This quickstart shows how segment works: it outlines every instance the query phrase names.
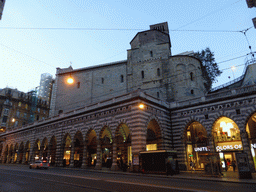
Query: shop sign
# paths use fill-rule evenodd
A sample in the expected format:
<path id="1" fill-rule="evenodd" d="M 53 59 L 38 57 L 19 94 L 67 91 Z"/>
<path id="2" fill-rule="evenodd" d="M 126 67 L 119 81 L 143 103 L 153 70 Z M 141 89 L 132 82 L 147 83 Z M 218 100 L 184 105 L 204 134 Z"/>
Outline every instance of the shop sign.
<path id="1" fill-rule="evenodd" d="M 242 149 L 242 145 L 241 144 L 238 144 L 234 145 L 227 145 L 217 146 L 216 149 L 217 152 L 221 151 L 225 151 L 228 150 L 226 151 L 233 150 L 238 150 Z"/>
<path id="2" fill-rule="evenodd" d="M 256 143 L 252 144 L 251 143 L 251 148 L 252 148 L 256 149 Z"/>
<path id="3" fill-rule="evenodd" d="M 194 150 L 195 152 L 199 152 L 210 151 L 210 147 L 208 146 L 206 147 L 195 147 Z"/>

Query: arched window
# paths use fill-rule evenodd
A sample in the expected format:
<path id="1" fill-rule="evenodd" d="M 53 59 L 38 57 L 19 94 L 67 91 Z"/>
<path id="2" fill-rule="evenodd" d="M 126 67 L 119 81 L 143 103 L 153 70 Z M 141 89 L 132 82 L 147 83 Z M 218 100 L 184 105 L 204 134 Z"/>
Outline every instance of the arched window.
<path id="1" fill-rule="evenodd" d="M 157 75 L 160 76 L 160 68 L 157 68 Z"/>
<path id="2" fill-rule="evenodd" d="M 122 74 L 120 77 L 121 79 L 121 83 L 124 82 L 124 78 Z"/>
<path id="3" fill-rule="evenodd" d="M 191 90 L 191 94 L 194 94 L 194 90 Z"/>
<path id="4" fill-rule="evenodd" d="M 143 80 L 144 78 L 144 71 L 141 71 L 141 76 Z"/>
<path id="5" fill-rule="evenodd" d="M 153 57 L 153 51 L 150 51 L 150 56 Z"/>

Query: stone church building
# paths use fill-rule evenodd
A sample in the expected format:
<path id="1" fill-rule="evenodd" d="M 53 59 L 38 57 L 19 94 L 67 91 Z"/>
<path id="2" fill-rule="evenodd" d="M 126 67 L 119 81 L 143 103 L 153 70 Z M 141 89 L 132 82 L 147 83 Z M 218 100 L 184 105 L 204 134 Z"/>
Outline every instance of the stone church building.
<path id="1" fill-rule="evenodd" d="M 184 54 L 172 56 L 171 51 L 171 43 L 167 22 L 154 25 L 151 25 L 149 30 L 137 33 L 130 43 L 131 47 L 127 52 L 127 60 L 110 63 L 78 69 L 68 68 L 57 68 L 56 77 L 52 93 L 50 118 L 33 123 L 16 129 L 8 130 L 0 135 L 0 151 L 2 163 L 28 163 L 37 159 L 48 159 L 53 166 L 63 166 L 100 169 L 106 167 L 116 170 L 120 168 L 120 161 L 131 165 L 131 170 L 138 170 L 139 164 L 138 160 L 140 151 L 161 150 L 176 150 L 180 169 L 190 170 L 189 162 L 193 161 L 196 169 L 204 169 L 207 161 L 207 156 L 214 155 L 219 156 L 221 161 L 231 161 L 236 160 L 235 153 L 240 152 L 246 153 L 252 170 L 255 170 L 256 164 L 255 156 L 256 148 L 256 81 L 255 77 L 256 63 L 255 59 L 248 60 L 243 76 L 231 83 L 207 93 L 204 87 L 200 61 L 192 56 Z"/>

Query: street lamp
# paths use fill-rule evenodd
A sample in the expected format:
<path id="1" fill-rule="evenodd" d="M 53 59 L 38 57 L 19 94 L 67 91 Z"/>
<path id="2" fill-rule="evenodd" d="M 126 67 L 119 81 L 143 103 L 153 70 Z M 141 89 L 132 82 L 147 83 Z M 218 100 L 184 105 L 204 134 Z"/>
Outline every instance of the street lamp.
<path id="1" fill-rule="evenodd" d="M 69 84 L 73 84 L 74 83 L 74 79 L 72 77 L 70 73 L 70 77 L 67 78 L 67 83 Z"/>
<path id="2" fill-rule="evenodd" d="M 231 68 L 233 75 L 234 80 L 235 79 L 234 72 L 236 69 L 235 65 L 234 67 L 233 65 Z"/>
<path id="3" fill-rule="evenodd" d="M 139 104 L 139 108 L 142 109 L 144 109 L 145 105 L 143 104 Z"/>
<path id="4" fill-rule="evenodd" d="M 12 118 L 12 122 L 15 122 L 15 118 Z"/>

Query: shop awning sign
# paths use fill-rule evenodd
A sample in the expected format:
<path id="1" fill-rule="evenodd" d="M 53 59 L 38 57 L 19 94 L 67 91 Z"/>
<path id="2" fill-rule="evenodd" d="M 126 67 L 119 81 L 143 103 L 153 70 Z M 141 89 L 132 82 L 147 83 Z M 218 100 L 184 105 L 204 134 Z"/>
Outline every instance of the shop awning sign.
<path id="1" fill-rule="evenodd" d="M 194 150 L 196 152 L 205 152 L 210 151 L 210 147 L 208 146 L 204 147 L 195 147 Z"/>
<path id="2" fill-rule="evenodd" d="M 225 145 L 219 146 L 220 145 L 216 146 L 216 150 L 217 152 L 226 151 L 241 150 L 242 150 L 243 146 L 242 148 L 242 144 L 229 144 Z"/>

